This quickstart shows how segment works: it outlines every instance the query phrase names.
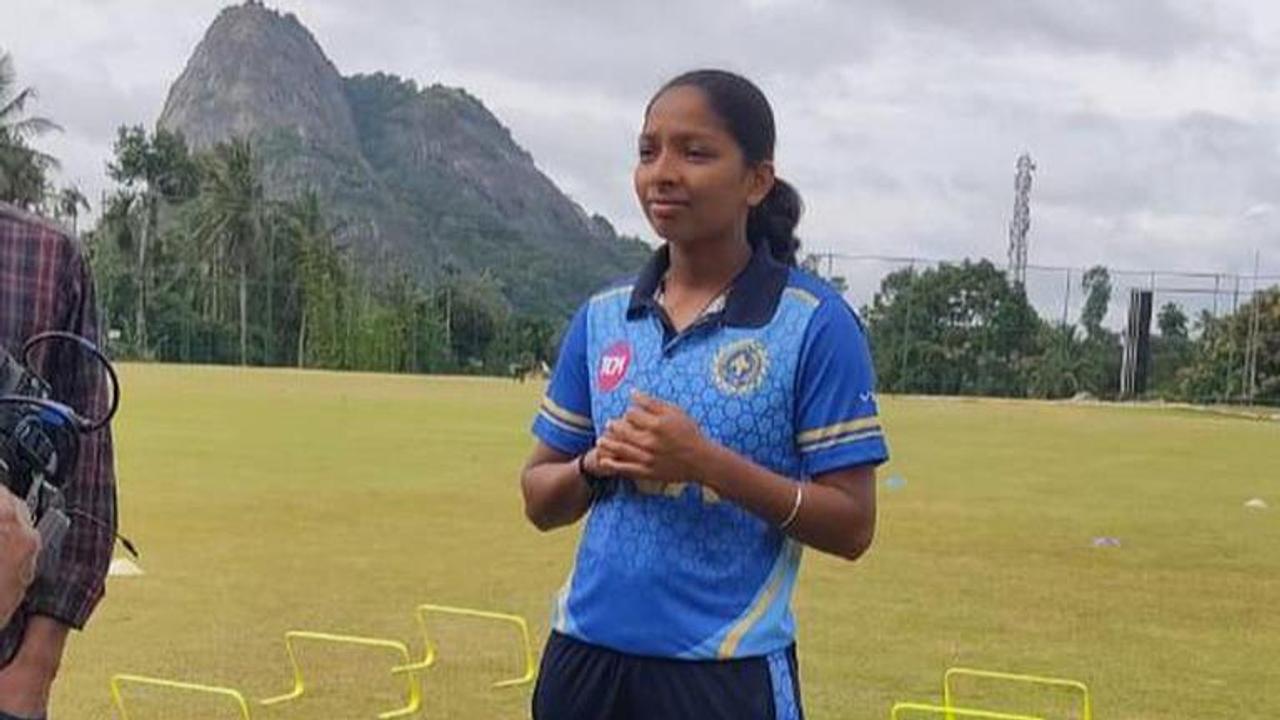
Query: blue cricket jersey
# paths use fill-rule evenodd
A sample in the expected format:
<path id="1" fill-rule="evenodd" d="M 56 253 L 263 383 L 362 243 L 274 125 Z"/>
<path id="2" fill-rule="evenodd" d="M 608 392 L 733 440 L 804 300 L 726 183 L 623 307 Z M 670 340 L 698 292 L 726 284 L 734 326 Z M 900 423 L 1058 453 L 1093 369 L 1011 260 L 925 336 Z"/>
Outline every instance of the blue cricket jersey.
<path id="1" fill-rule="evenodd" d="M 533 425 L 533 433 L 548 446 L 574 456 L 589 450 L 608 421 L 626 413 L 633 388 L 678 405 L 698 423 L 704 435 L 778 474 L 800 482 L 844 467 L 881 464 L 889 457 L 877 413 L 872 363 L 862 325 L 854 311 L 832 288 L 806 272 L 777 263 L 766 249 L 757 250 L 726 296 L 722 310 L 707 315 L 677 335 L 653 298 L 670 260 L 666 248 L 660 249 L 637 279 L 596 294 L 575 315 L 566 334 L 550 385 Z M 720 659 L 768 655 L 792 644 L 795 634 L 790 602 L 802 548 L 771 524 L 696 484 L 655 485 L 624 480 L 591 507 L 571 574 L 555 601 L 552 627 L 566 635 L 623 652 L 667 658 Z"/>

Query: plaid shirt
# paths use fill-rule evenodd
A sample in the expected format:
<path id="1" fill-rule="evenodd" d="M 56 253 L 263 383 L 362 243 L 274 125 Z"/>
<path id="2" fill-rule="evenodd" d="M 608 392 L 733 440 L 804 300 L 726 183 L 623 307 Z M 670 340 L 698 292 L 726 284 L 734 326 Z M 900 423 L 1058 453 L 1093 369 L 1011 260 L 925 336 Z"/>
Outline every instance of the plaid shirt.
<path id="1" fill-rule="evenodd" d="M 18 359 L 25 339 L 47 330 L 70 331 L 98 343 L 97 315 L 91 273 L 80 246 L 65 230 L 0 202 L 0 344 Z M 35 582 L 22 608 L 0 633 L 0 667 L 8 663 L 20 645 L 29 616 L 44 615 L 77 629 L 82 628 L 104 593 L 106 575 L 114 544 L 114 534 L 73 514 L 71 527 L 63 543 L 61 559 L 54 578 Z M 70 343 L 55 341 L 34 349 L 31 370 L 50 382 L 55 398 L 87 417 L 101 417 L 106 410 L 108 385 L 93 359 Z M 112 439 L 109 428 L 82 438 L 78 462 L 63 488 L 66 506 L 94 516 L 113 529 L 117 523 Z"/>

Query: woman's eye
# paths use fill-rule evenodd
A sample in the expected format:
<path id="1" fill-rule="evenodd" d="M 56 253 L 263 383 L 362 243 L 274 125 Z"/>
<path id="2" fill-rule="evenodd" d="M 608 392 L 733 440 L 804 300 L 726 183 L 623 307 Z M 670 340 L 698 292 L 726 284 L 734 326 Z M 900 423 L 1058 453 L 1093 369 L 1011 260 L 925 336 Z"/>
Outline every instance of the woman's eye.
<path id="1" fill-rule="evenodd" d="M 712 153 L 707 149 L 699 147 L 691 147 L 686 150 L 686 156 L 693 160 L 706 160 L 712 158 Z"/>
<path id="2" fill-rule="evenodd" d="M 652 147 L 641 146 L 638 151 L 639 159 L 643 162 L 647 162 L 653 159 L 655 152 Z"/>

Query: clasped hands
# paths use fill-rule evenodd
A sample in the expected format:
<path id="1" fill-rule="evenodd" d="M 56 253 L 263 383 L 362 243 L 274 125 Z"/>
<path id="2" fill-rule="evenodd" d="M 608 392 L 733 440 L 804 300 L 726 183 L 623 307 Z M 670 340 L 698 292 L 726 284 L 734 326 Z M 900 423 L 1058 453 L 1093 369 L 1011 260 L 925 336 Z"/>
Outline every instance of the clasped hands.
<path id="1" fill-rule="evenodd" d="M 631 405 L 623 416 L 608 422 L 592 453 L 594 457 L 587 457 L 589 469 L 600 475 L 625 477 L 634 481 L 667 485 L 705 481 L 705 471 L 712 444 L 702 433 L 697 423 L 679 406 L 660 400 L 639 391 L 632 391 Z"/>

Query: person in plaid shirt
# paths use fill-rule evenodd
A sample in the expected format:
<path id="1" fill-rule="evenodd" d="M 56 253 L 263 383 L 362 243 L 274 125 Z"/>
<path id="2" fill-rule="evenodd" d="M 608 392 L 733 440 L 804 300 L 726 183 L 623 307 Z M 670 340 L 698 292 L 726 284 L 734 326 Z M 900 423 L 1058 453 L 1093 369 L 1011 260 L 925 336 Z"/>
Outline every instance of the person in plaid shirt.
<path id="1" fill-rule="evenodd" d="M 109 428 L 83 437 L 79 457 L 63 488 L 67 507 L 73 510 L 71 527 L 62 545 L 60 560 L 51 577 L 37 579 L 31 586 L 23 604 L 0 632 L 0 720 L 41 720 L 47 713 L 48 699 L 70 628 L 82 629 L 104 593 L 105 580 L 113 548 L 116 511 L 113 447 Z M 70 331 L 98 344 L 97 315 L 91 273 L 79 243 L 62 228 L 0 202 L 0 344 L 17 357 L 26 339 L 38 333 L 53 330 Z M 103 417 L 108 406 L 108 388 L 98 365 L 71 342 L 44 343 L 34 352 L 31 369 L 50 382 L 55 398 L 87 417 Z"/>

